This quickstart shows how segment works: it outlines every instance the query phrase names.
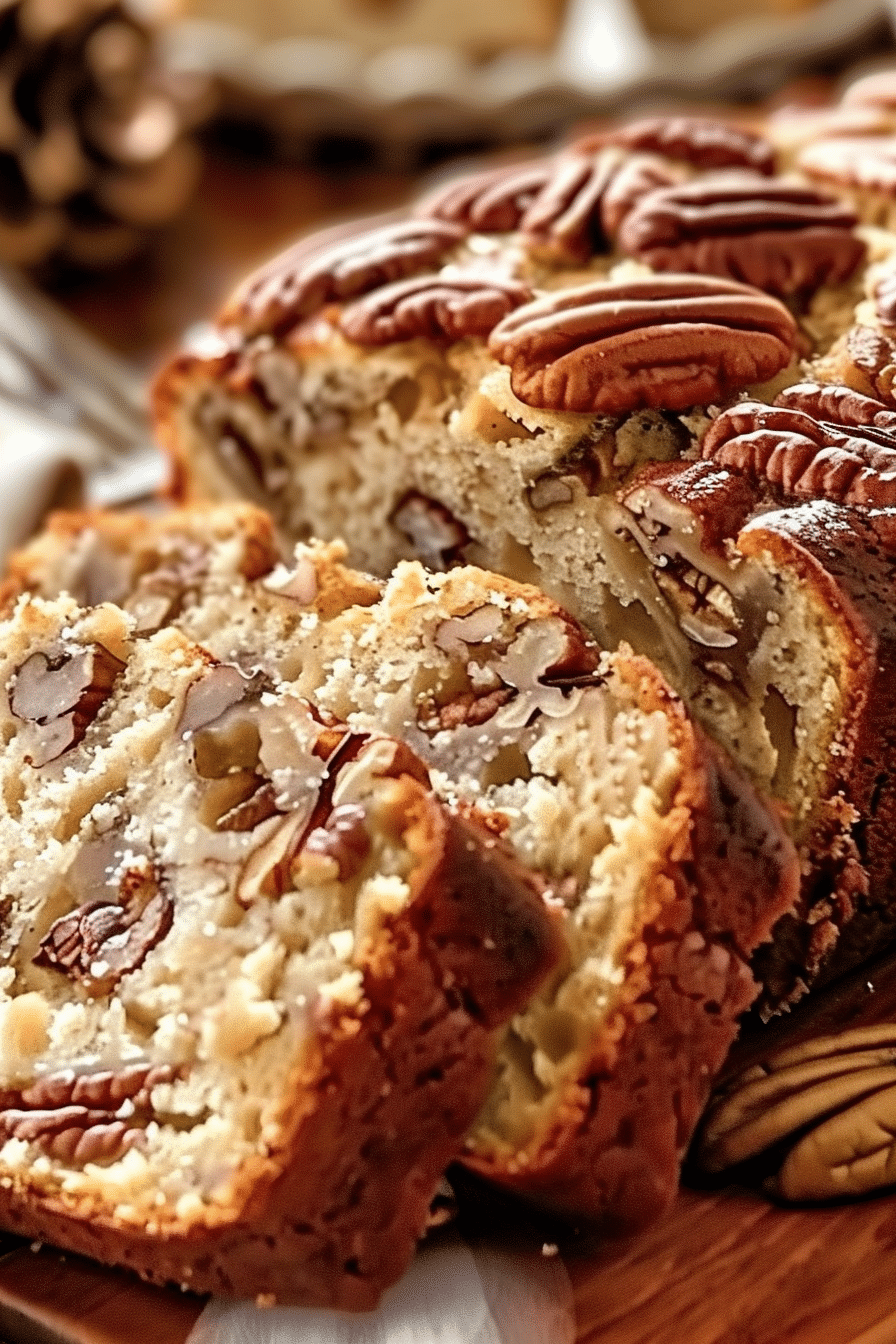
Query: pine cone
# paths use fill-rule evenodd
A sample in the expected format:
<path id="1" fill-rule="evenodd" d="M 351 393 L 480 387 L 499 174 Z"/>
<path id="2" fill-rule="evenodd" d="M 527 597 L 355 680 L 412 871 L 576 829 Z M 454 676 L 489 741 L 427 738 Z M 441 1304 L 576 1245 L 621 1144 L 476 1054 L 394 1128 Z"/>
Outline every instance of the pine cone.
<path id="1" fill-rule="evenodd" d="M 154 66 L 154 35 L 116 0 L 0 0 L 0 260 L 30 266 L 52 257 L 90 267 L 117 263 L 140 248 L 145 230 L 161 224 L 179 212 L 195 182 L 198 157 L 194 146 L 184 135 L 184 108 Z"/>

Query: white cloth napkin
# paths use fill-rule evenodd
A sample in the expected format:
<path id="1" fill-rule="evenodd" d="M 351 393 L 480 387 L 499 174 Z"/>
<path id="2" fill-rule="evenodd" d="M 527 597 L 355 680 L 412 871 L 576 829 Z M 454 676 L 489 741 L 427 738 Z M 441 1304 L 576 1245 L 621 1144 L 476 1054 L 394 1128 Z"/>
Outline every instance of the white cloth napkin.
<path id="1" fill-rule="evenodd" d="M 387 1293 L 376 1312 L 360 1314 L 297 1308 L 258 1308 L 250 1304 L 215 1300 L 204 1310 L 186 1344 L 574 1344 L 576 1329 L 570 1281 L 560 1258 L 477 1247 L 475 1252 L 458 1240 L 421 1249 L 404 1278 Z"/>

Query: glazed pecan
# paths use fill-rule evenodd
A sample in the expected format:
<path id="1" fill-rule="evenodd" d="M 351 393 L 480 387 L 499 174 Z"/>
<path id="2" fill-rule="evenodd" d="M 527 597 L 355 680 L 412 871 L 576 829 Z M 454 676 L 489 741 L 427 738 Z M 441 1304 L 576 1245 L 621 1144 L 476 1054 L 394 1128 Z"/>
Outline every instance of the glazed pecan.
<path id="1" fill-rule="evenodd" d="M 689 271 L 726 276 L 781 296 L 805 293 L 827 283 L 838 283 L 848 278 L 864 258 L 866 247 L 853 230 L 858 221 L 855 212 L 819 189 L 741 171 L 708 175 L 686 183 L 651 192 L 627 215 L 618 237 L 622 250 L 661 271 Z"/>
<path id="2" fill-rule="evenodd" d="M 425 196 L 416 206 L 415 214 L 420 217 L 438 219 L 464 226 L 469 230 L 484 233 L 515 231 L 529 207 L 553 175 L 552 160 L 541 160 L 499 167 L 452 181 Z"/>
<path id="3" fill-rule="evenodd" d="M 661 160 L 640 154 L 635 165 L 623 150 L 612 147 L 587 153 L 574 148 L 545 161 L 477 175 L 448 186 L 422 202 L 416 213 L 456 221 L 480 232 L 521 231 L 531 251 L 550 261 L 583 262 L 605 247 L 606 240 L 635 199 L 649 189 L 676 180 Z"/>
<path id="4" fill-rule="evenodd" d="M 689 116 L 645 118 L 587 138 L 579 143 L 586 150 L 605 145 L 616 145 L 627 149 L 645 151 L 682 161 L 702 169 L 745 167 L 770 176 L 774 171 L 774 150 L 770 142 L 758 133 L 714 119 Z"/>
<path id="5" fill-rule="evenodd" d="M 634 281 L 598 283 L 553 293 L 513 312 L 493 332 L 488 345 L 497 360 L 510 365 L 513 391 L 526 404 L 551 410 L 618 414 L 644 407 L 678 410 L 719 400 L 731 391 L 769 378 L 789 363 L 798 337 L 794 319 L 779 302 L 751 288 L 726 280 L 697 276 L 659 275 Z"/>
<path id="6" fill-rule="evenodd" d="M 764 1184 L 771 1194 L 787 1200 L 813 1201 L 866 1193 L 896 1183 L 896 1030 L 891 1023 L 855 1029 L 810 1041 L 779 1052 L 735 1078 L 710 1104 L 696 1153 L 702 1168 L 714 1174 L 758 1158 L 773 1169 Z"/>
<path id="7" fill-rule="evenodd" d="M 706 433 L 701 450 L 705 459 L 790 496 L 801 498 L 823 498 L 842 503 L 881 507 L 896 504 L 896 436 L 872 424 L 847 429 L 788 406 L 772 407 L 760 403 L 744 402 L 722 413 Z"/>
<path id="8" fill-rule="evenodd" d="M 853 427 L 872 426 L 896 437 L 896 412 L 880 402 L 843 385 L 804 382 L 785 389 L 776 398 L 775 405 L 802 411 L 820 421 L 829 422 L 838 427 Z"/>
<path id="9" fill-rule="evenodd" d="M 17 670 L 11 682 L 10 707 L 18 718 L 36 724 L 42 729 L 37 746 L 27 758 L 34 766 L 41 766 L 58 757 L 82 740 L 89 726 L 110 694 L 116 679 L 124 668 L 124 663 L 99 644 L 93 644 L 75 654 L 50 656 L 41 652 L 33 653 Z"/>
<path id="10" fill-rule="evenodd" d="M 42 1077 L 21 1092 L 5 1091 L 0 1098 L 0 1136 L 34 1143 L 46 1154 L 69 1164 L 113 1160 L 144 1137 L 143 1124 L 152 1114 L 150 1096 L 153 1086 L 173 1080 L 176 1071 L 169 1066 L 140 1063 L 119 1069 L 80 1074 L 70 1070 Z M 118 1113 L 126 1102 L 127 1119 Z"/>
<path id="11" fill-rule="evenodd" d="M 221 326 L 237 326 L 247 335 L 282 334 L 330 302 L 354 298 L 381 286 L 423 271 L 428 271 L 465 237 L 466 230 L 460 225 L 437 219 L 413 219 L 394 222 L 375 228 L 354 225 L 316 235 L 297 244 L 250 278 L 220 314 Z"/>
<path id="12" fill-rule="evenodd" d="M 896 376 L 896 341 L 877 328 L 860 325 L 849 328 L 842 344 L 848 367 L 841 376 L 848 376 L 850 381 L 858 383 L 862 390 L 871 395 L 877 394 L 890 397 L 894 397 L 894 380 Z"/>
<path id="13" fill-rule="evenodd" d="M 379 289 L 344 309 L 339 320 L 340 328 L 348 338 L 362 345 L 379 345 L 421 337 L 437 340 L 455 341 L 472 336 L 486 337 L 503 317 L 531 298 L 531 290 L 520 281 L 472 273 L 447 277 L 428 275 L 402 281 Z"/>
<path id="14" fill-rule="evenodd" d="M 126 869 L 119 880 L 119 899 L 117 903 L 103 900 L 88 901 L 55 921 L 41 942 L 33 964 L 63 972 L 82 984 L 87 993 L 97 996 L 108 994 L 125 975 L 139 968 L 150 951 L 164 939 L 173 923 L 173 903 L 154 865 Z"/>
<path id="15" fill-rule="evenodd" d="M 870 136 L 850 137 L 842 136 L 819 141 L 805 147 L 799 157 L 798 166 L 807 176 L 838 186 L 872 191 L 888 195 L 896 195 L 896 140 L 891 136 Z"/>

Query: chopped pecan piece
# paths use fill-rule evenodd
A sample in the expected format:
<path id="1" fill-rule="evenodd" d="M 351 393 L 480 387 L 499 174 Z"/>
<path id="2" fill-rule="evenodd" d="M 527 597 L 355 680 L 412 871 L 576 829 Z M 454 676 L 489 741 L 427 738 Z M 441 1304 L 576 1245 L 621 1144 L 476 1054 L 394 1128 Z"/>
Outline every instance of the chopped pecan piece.
<path id="1" fill-rule="evenodd" d="M 357 224 L 318 234 L 288 250 L 247 281 L 221 313 L 220 324 L 240 327 L 247 336 L 263 334 L 280 335 L 331 302 L 354 298 L 378 287 L 430 269 L 464 238 L 466 230 L 459 225 L 439 219 L 398 220 L 375 228 Z"/>
<path id="2" fill-rule="evenodd" d="M 334 859 L 337 863 L 340 881 L 347 881 L 356 876 L 370 852 L 371 841 L 364 809 L 356 804 L 344 804 L 334 808 L 324 824 L 310 831 L 304 844 L 305 851 L 321 856 Z"/>
<path id="3" fill-rule="evenodd" d="M 465 527 L 444 505 L 413 490 L 399 504 L 392 516 L 393 525 L 408 538 L 417 556 L 430 568 L 440 571 L 461 560 L 463 548 L 471 540 Z"/>
<path id="4" fill-rule="evenodd" d="M 481 694 L 471 691 L 464 692 L 439 708 L 437 716 L 439 729 L 453 730 L 462 726 L 480 726 L 488 721 L 502 705 L 506 704 L 516 695 L 516 691 L 510 687 L 502 686 Z"/>
<path id="5" fill-rule="evenodd" d="M 807 146 L 799 155 L 798 166 L 809 177 L 838 186 L 875 192 L 890 196 L 896 195 L 896 140 L 891 136 L 841 136 L 818 141 Z"/>
<path id="6" fill-rule="evenodd" d="M 790 362 L 798 337 L 793 317 L 780 303 L 752 288 L 721 279 L 696 276 L 660 275 L 639 281 L 602 282 L 550 294 L 515 311 L 493 331 L 488 347 L 498 360 L 510 365 L 512 390 L 525 404 L 556 411 L 621 413 L 645 407 L 678 410 L 723 399 L 732 390 L 768 379 Z"/>
<path id="7" fill-rule="evenodd" d="M 56 920 L 40 943 L 40 949 L 33 959 L 34 964 L 63 972 L 81 983 L 88 994 L 98 996 L 108 994 L 123 976 L 139 968 L 150 951 L 160 943 L 170 930 L 173 920 L 173 903 L 156 868 L 152 866 L 128 868 L 120 878 L 118 903 L 100 900 L 88 902 Z"/>
<path id="8" fill-rule="evenodd" d="M 627 149 L 647 151 L 685 162 L 702 169 L 737 167 L 749 168 L 766 175 L 774 173 L 774 150 L 770 142 L 757 133 L 719 120 L 690 116 L 662 116 L 642 119 L 587 138 L 581 142 L 582 148 L 593 148 L 600 145 L 617 145 Z"/>
<path id="9" fill-rule="evenodd" d="M 806 293 L 822 285 L 838 283 L 850 277 L 865 255 L 865 244 L 855 235 L 856 213 L 819 189 L 750 173 L 718 173 L 650 193 L 627 215 L 618 237 L 622 250 L 661 271 L 686 271 L 727 276 L 781 296 Z"/>
<path id="10" fill-rule="evenodd" d="M 89 726 L 110 694 L 115 681 L 126 665 L 101 645 L 93 644 L 78 653 L 51 657 L 41 652 L 34 653 L 17 669 L 12 681 L 10 706 L 16 717 L 40 726 L 43 730 L 39 737 L 39 744 L 27 759 L 35 766 L 41 766 L 58 757 L 82 740 Z"/>
<path id="11" fill-rule="evenodd" d="M 486 337 L 502 318 L 532 297 L 530 289 L 519 281 L 472 273 L 453 276 L 427 275 L 385 286 L 346 308 L 339 319 L 340 328 L 348 338 L 362 345 L 378 345 L 424 337 L 433 340 L 457 341 L 472 336 Z"/>
<path id="12" fill-rule="evenodd" d="M 734 1078 L 709 1106 L 697 1152 L 703 1169 L 715 1173 L 765 1157 L 764 1167 L 774 1166 L 765 1183 L 768 1191 L 785 1200 L 816 1201 L 865 1193 L 896 1183 L 896 1032 L 892 1023 L 859 1028 L 809 1041 L 782 1051 Z"/>
<path id="13" fill-rule="evenodd" d="M 896 436 L 870 423 L 846 429 L 788 406 L 772 407 L 759 403 L 744 402 L 722 413 L 706 433 L 702 448 L 704 458 L 788 495 L 804 498 L 823 498 L 842 503 L 881 507 L 896 504 Z"/>

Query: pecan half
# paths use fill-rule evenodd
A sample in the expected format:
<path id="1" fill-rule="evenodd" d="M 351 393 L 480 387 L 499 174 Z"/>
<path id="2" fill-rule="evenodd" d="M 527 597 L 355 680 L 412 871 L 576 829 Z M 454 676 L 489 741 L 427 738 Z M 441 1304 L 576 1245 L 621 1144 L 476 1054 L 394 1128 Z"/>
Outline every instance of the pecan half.
<path id="1" fill-rule="evenodd" d="M 584 148 L 593 148 L 599 145 L 616 145 L 632 150 L 648 151 L 704 169 L 743 167 L 768 175 L 774 172 L 774 149 L 770 142 L 758 133 L 714 119 L 689 116 L 645 118 L 587 138 L 579 144 Z"/>
<path id="2" fill-rule="evenodd" d="M 640 281 L 602 282 L 551 294 L 511 313 L 492 333 L 488 346 L 497 360 L 510 365 L 512 390 L 525 404 L 556 411 L 620 413 L 647 407 L 676 410 L 720 400 L 732 390 L 768 379 L 789 363 L 798 337 L 794 319 L 779 302 L 751 288 L 726 280 L 696 276 L 658 275 Z"/>
<path id="3" fill-rule="evenodd" d="M 481 274 L 471 274 L 453 276 L 427 275 L 385 286 L 343 310 L 338 322 L 343 334 L 361 345 L 379 345 L 421 337 L 436 340 L 455 341 L 474 336 L 486 337 L 502 318 L 532 297 L 530 289 L 520 282 Z"/>
<path id="4" fill-rule="evenodd" d="M 466 230 L 457 224 L 437 219 L 410 219 L 360 231 L 358 226 L 323 233 L 304 240 L 262 269 L 244 285 L 220 314 L 220 324 L 239 326 L 247 336 L 263 334 L 280 335 L 330 302 L 354 298 L 375 288 L 432 268 L 465 237 Z"/>
<path id="5" fill-rule="evenodd" d="M 526 211 L 553 175 L 552 161 L 545 159 L 499 167 L 452 181 L 428 194 L 416 205 L 415 214 L 420 217 L 438 219 L 465 226 L 468 230 L 485 233 L 513 231 L 517 228 Z"/>
<path id="6" fill-rule="evenodd" d="M 0 1135 L 36 1144 L 45 1154 L 69 1164 L 114 1160 L 134 1144 L 144 1141 L 144 1124 L 152 1115 L 150 1096 L 153 1086 L 173 1080 L 177 1072 L 169 1066 L 140 1063 L 117 1070 L 105 1070 L 81 1074 L 70 1070 L 42 1077 L 19 1093 L 6 1091 L 0 1102 Z M 127 1119 L 120 1114 L 123 1103 L 127 1103 Z"/>
<path id="7" fill-rule="evenodd" d="M 762 1157 L 775 1168 L 765 1182 L 768 1191 L 785 1200 L 814 1201 L 861 1194 L 896 1183 L 896 1027 L 888 1024 L 856 1029 L 817 1039 L 783 1051 L 736 1077 L 710 1105 L 697 1149 L 697 1160 L 705 1170 L 716 1173 Z"/>
<path id="8" fill-rule="evenodd" d="M 614 147 L 587 153 L 575 147 L 546 161 L 498 169 L 453 183 L 422 201 L 416 213 L 454 221 L 481 232 L 521 230 L 530 249 L 549 261 L 586 262 L 595 251 L 604 250 L 607 238 L 637 196 L 650 188 L 676 180 L 661 160 L 639 155 L 636 168 L 623 151 Z"/>
<path id="9" fill-rule="evenodd" d="M 157 870 L 154 866 L 127 869 L 120 878 L 118 903 L 99 900 L 88 902 L 56 920 L 40 943 L 40 949 L 33 959 L 34 964 L 62 972 L 81 983 L 88 994 L 95 996 L 107 995 L 125 975 L 139 968 L 150 951 L 160 943 L 170 930 L 173 920 L 173 903 Z"/>
<path id="10" fill-rule="evenodd" d="M 799 157 L 798 166 L 809 177 L 839 186 L 871 191 L 893 196 L 896 192 L 896 140 L 891 136 L 872 136 L 850 137 L 843 136 L 816 142 L 805 147 Z"/>
<path id="11" fill-rule="evenodd" d="M 770 407 L 760 403 L 744 402 L 722 413 L 707 432 L 702 445 L 703 458 L 789 495 L 801 498 L 824 498 L 841 503 L 880 507 L 896 504 L 896 436 L 871 424 L 848 430 L 791 407 Z"/>
<path id="12" fill-rule="evenodd" d="M 821 384 L 813 382 L 804 382 L 785 389 L 776 398 L 775 405 L 802 411 L 820 421 L 830 422 L 837 426 L 854 427 L 872 426 L 896 436 L 896 412 L 881 402 L 860 393 L 849 387 L 837 384 Z"/>
<path id="13" fill-rule="evenodd" d="M 41 766 L 58 757 L 82 740 L 89 726 L 111 693 L 115 681 L 126 665 L 100 644 L 92 644 L 77 654 L 52 656 L 39 652 L 33 654 L 16 670 L 11 683 L 10 706 L 16 717 L 42 727 L 37 746 L 26 759 L 35 766 Z"/>
<path id="14" fill-rule="evenodd" d="M 443 504 L 413 490 L 403 498 L 392 515 L 391 522 L 410 542 L 417 556 L 431 569 L 442 570 L 461 560 L 463 548 L 470 540 L 467 529 Z"/>
<path id="15" fill-rule="evenodd" d="M 618 235 L 621 249 L 658 270 L 688 271 L 727 276 L 781 296 L 805 293 L 824 284 L 836 284 L 848 278 L 864 258 L 866 246 L 853 232 L 858 221 L 855 212 L 821 190 L 753 174 L 731 172 L 708 175 L 697 180 L 654 191 L 640 201 L 626 218 Z"/>

